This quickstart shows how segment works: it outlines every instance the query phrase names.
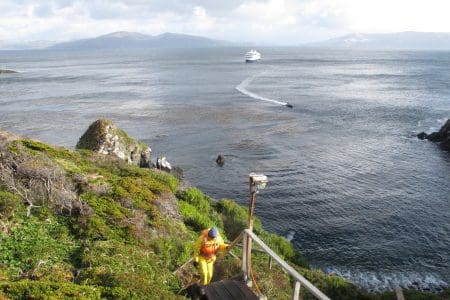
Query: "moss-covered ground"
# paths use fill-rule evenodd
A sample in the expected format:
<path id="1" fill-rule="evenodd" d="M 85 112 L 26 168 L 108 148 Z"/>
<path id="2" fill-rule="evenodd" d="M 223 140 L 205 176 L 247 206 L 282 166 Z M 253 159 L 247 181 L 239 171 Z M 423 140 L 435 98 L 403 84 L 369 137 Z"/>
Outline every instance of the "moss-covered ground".
<path id="1" fill-rule="evenodd" d="M 214 201 L 194 187 L 184 191 L 178 190 L 178 180 L 168 174 L 129 165 L 120 160 L 83 150 L 71 151 L 23 138 L 0 146 L 0 299 L 185 299 L 184 287 L 195 279 L 195 269 L 190 265 L 176 275 L 172 273 L 191 257 L 193 244 L 197 236 L 202 229 L 215 225 L 219 227 L 225 239 L 232 240 L 246 227 L 247 210 L 232 200 Z M 369 294 L 340 278 L 326 275 L 317 270 L 312 270 L 298 252 L 283 238 L 265 231 L 260 221 L 256 218 L 253 229 L 263 241 L 313 283 L 333 299 L 396 299 L 393 293 Z M 270 271 L 267 267 L 268 259 L 266 254 L 255 252 L 253 256 L 253 272 L 258 288 L 270 299 L 288 299 L 292 290 L 292 283 L 289 277 L 275 265 Z M 159 196 L 175 193 L 182 220 L 170 218 L 154 204 Z M 216 267 L 215 279 L 228 278 L 238 275 L 241 261 L 227 255 Z M 407 299 L 445 299 L 449 294 L 437 295 L 406 291 Z M 313 298 L 306 291 L 302 290 L 303 299 Z M 236 248 L 232 250 L 239 258 L 242 249 Z"/>

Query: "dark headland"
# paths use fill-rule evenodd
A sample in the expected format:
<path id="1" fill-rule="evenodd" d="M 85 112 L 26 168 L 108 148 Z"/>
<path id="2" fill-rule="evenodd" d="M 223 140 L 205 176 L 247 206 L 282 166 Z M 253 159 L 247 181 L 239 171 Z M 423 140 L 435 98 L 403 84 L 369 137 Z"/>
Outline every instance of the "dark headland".
<path id="1" fill-rule="evenodd" d="M 417 136 L 420 139 L 426 139 L 432 142 L 438 143 L 442 149 L 447 150 L 445 151 L 450 151 L 450 118 L 441 128 L 438 132 L 435 132 L 428 134 L 424 132 L 419 133 Z"/>

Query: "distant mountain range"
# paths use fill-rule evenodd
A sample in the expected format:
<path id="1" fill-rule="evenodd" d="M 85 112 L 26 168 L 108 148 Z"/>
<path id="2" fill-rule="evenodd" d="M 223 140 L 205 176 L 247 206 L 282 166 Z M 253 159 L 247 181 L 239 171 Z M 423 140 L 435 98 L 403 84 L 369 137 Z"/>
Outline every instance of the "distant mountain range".
<path id="1" fill-rule="evenodd" d="M 218 47 L 241 46 L 249 44 L 240 44 L 197 36 L 184 34 L 166 33 L 155 36 L 132 32 L 120 31 L 92 38 L 71 41 L 60 43 L 44 41 L 40 41 L 24 43 L 8 43 L 4 41 L 0 41 L 0 50 L 18 50 L 41 49 L 64 50 L 97 49 L 113 49 L 144 48 L 197 48 Z M 308 47 L 348 49 L 385 50 L 450 50 L 450 33 L 401 32 L 399 33 L 377 34 L 352 34 L 320 42 L 303 44 L 299 46 Z"/>
<path id="2" fill-rule="evenodd" d="M 401 32 L 397 33 L 377 34 L 352 34 L 328 40 L 321 42 L 305 44 L 305 46 L 323 48 L 341 48 L 356 49 L 379 50 L 450 50 L 450 33 L 417 32 Z"/>
<path id="3" fill-rule="evenodd" d="M 129 48 L 189 48 L 212 47 L 230 46 L 234 44 L 229 42 L 191 35 L 170 33 L 166 33 L 155 36 L 132 32 L 126 32 L 116 32 L 104 35 L 94 38 L 77 40 L 68 42 L 60 43 L 54 45 L 48 48 L 51 49 L 106 49 Z"/>

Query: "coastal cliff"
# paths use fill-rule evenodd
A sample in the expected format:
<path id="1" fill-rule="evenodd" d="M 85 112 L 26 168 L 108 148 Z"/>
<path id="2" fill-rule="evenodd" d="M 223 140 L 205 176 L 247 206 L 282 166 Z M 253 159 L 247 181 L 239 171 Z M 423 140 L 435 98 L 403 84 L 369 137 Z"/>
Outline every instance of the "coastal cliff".
<path id="1" fill-rule="evenodd" d="M 175 276 L 172 272 L 191 257 L 193 244 L 201 229 L 214 225 L 219 227 L 225 238 L 231 240 L 246 226 L 248 211 L 231 200 L 214 201 L 197 188 L 179 189 L 179 180 L 167 173 L 153 168 L 139 168 L 138 159 L 132 159 L 131 153 L 121 149 L 131 149 L 107 141 L 106 135 L 111 134 L 108 141 L 117 141 L 121 144 L 128 139 L 115 135 L 113 123 L 105 122 L 111 131 L 84 135 L 75 151 L 20 137 L 0 130 L 0 299 L 62 299 L 66 298 L 89 299 L 185 299 L 184 288 L 197 279 L 197 272 L 191 265 L 181 274 Z M 286 239 L 265 231 L 260 220 L 255 218 L 254 231 L 276 252 L 303 275 L 332 299 L 395 299 L 394 293 L 369 294 L 341 278 L 312 269 Z M 267 270 L 267 256 L 256 252 L 253 256 L 253 271 L 260 287 L 270 299 L 288 299 L 292 288 L 288 276 L 275 267 L 271 270 Z M 240 262 L 230 256 L 217 265 L 214 280 L 236 276 L 240 269 Z M 406 291 L 407 299 L 418 295 L 424 299 L 445 299 L 449 294 L 432 294 Z M 311 295 L 302 289 L 302 299 L 312 299 Z M 123 150 L 124 157 L 115 154 Z M 91 139 L 95 135 L 99 140 Z"/>

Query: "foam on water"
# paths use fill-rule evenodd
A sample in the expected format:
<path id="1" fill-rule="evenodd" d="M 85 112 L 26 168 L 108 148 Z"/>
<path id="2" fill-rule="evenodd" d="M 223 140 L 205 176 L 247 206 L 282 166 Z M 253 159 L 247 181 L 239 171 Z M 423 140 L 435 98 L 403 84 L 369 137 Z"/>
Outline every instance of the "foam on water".
<path id="1" fill-rule="evenodd" d="M 439 276 L 431 273 L 424 274 L 416 272 L 394 272 L 382 271 L 378 272 L 372 271 L 360 271 L 356 269 L 350 269 L 339 267 L 326 267 L 325 273 L 342 277 L 369 291 L 378 292 L 393 290 L 398 287 L 423 291 L 439 292 L 449 287 L 448 283 L 439 278 Z"/>
<path id="2" fill-rule="evenodd" d="M 248 96 L 254 99 L 265 101 L 281 105 L 286 106 L 288 103 L 265 97 L 259 95 L 248 90 L 247 88 L 250 84 L 256 77 L 257 76 L 250 76 L 242 81 L 242 82 L 234 88 L 243 94 Z"/>
<path id="3" fill-rule="evenodd" d="M 295 233 L 296 232 L 292 230 L 288 230 L 290 231 L 286 234 L 286 237 L 285 237 L 287 241 L 291 242 L 293 240 Z"/>

